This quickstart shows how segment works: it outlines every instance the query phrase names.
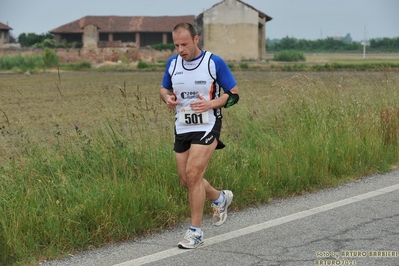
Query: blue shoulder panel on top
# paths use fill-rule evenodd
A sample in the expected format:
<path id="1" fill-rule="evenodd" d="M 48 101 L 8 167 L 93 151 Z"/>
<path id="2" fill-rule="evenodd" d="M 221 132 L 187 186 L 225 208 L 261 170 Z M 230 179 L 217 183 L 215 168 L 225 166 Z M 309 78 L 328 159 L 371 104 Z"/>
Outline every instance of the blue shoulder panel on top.
<path id="1" fill-rule="evenodd" d="M 166 64 L 164 75 L 162 82 L 162 87 L 163 87 L 170 90 L 173 89 L 172 84 L 171 77 L 169 73 L 169 68 L 170 70 L 171 63 L 176 57 L 176 55 L 172 55 L 168 60 Z"/>
<path id="2" fill-rule="evenodd" d="M 214 61 L 216 68 L 217 79 L 216 80 L 221 87 L 222 87 L 224 91 L 228 91 L 235 87 L 237 84 L 234 77 L 226 63 L 220 56 L 213 54 L 211 58 Z"/>

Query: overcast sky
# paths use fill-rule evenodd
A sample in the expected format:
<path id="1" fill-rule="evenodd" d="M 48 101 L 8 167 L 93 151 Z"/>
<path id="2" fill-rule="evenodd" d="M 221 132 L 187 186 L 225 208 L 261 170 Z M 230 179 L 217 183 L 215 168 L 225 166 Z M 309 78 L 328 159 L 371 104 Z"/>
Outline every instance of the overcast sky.
<path id="1" fill-rule="evenodd" d="M 269 39 L 280 39 L 287 36 L 302 39 L 314 40 L 329 37 L 340 36 L 344 37 L 349 33 L 354 41 L 362 41 L 366 33 L 367 39 L 385 37 L 391 38 L 399 37 L 399 0 L 242 0 L 246 3 L 274 18 L 266 24 L 266 34 Z M 155 16 L 198 15 L 222 0 L 0 0 L 0 22 L 7 24 L 12 28 L 11 34 L 15 37 L 22 33 L 31 33 L 42 34 L 88 15 L 142 16 Z"/>

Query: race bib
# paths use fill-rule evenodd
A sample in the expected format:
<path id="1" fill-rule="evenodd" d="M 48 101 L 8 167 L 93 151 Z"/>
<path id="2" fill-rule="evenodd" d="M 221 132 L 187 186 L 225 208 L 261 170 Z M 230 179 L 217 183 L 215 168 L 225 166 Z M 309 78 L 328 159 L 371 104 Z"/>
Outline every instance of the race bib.
<path id="1" fill-rule="evenodd" d="M 179 116 L 179 123 L 184 124 L 205 124 L 209 123 L 209 113 L 207 112 L 200 113 L 198 114 L 193 111 L 190 107 L 183 107 L 180 109 Z"/>

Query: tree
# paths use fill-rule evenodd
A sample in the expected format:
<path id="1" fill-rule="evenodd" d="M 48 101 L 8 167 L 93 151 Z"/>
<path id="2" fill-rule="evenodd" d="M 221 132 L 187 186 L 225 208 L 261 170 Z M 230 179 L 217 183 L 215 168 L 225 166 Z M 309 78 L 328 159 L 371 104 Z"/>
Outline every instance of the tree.
<path id="1" fill-rule="evenodd" d="M 297 39 L 293 38 L 289 38 L 288 36 L 284 38 L 283 38 L 280 43 L 280 45 L 281 45 L 283 49 L 288 50 L 297 48 Z"/>
<path id="2" fill-rule="evenodd" d="M 322 51 L 326 52 L 349 51 L 357 51 L 361 52 L 363 49 L 361 43 L 355 41 L 351 41 L 352 39 L 349 33 L 342 39 L 338 40 L 331 37 L 327 37 L 326 39 L 319 39 L 314 41 L 302 39 L 298 40 L 294 38 L 286 37 L 280 40 L 276 39 L 271 40 L 267 39 L 267 50 L 276 52 L 286 50 L 295 50 L 303 52 L 309 52 Z M 399 52 L 399 37 L 394 38 L 390 38 L 370 39 L 370 50 L 375 51 Z"/>
<path id="3" fill-rule="evenodd" d="M 41 34 L 39 35 L 34 33 L 30 33 L 26 34 L 27 33 L 21 33 L 18 37 L 18 41 L 21 45 L 23 47 L 30 47 L 36 44 L 37 43 L 41 43 L 46 39 L 53 39 L 53 35 L 48 33 L 46 34 Z"/>
<path id="4" fill-rule="evenodd" d="M 350 34 L 348 33 L 345 37 L 341 39 L 343 42 L 348 43 L 352 43 L 352 38 Z"/>
<path id="5" fill-rule="evenodd" d="M 55 46 L 55 41 L 52 39 L 46 39 L 42 41 L 42 42 L 34 44 L 33 47 L 38 48 L 54 48 Z"/>

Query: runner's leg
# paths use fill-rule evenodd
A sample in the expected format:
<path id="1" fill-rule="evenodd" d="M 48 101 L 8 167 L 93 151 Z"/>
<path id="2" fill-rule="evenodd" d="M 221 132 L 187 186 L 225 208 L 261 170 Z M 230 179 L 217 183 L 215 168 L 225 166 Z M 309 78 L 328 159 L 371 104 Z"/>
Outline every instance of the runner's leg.
<path id="1" fill-rule="evenodd" d="M 188 151 L 181 153 L 176 153 L 176 159 L 180 181 L 182 185 L 188 187 L 188 195 L 191 215 L 192 225 L 200 227 L 202 223 L 202 219 L 205 200 L 205 197 L 208 196 L 212 199 L 218 198 L 219 192 L 212 187 L 207 181 L 203 179 L 205 172 L 213 154 L 218 141 L 214 141 L 211 145 L 205 145 L 193 144 Z"/>

